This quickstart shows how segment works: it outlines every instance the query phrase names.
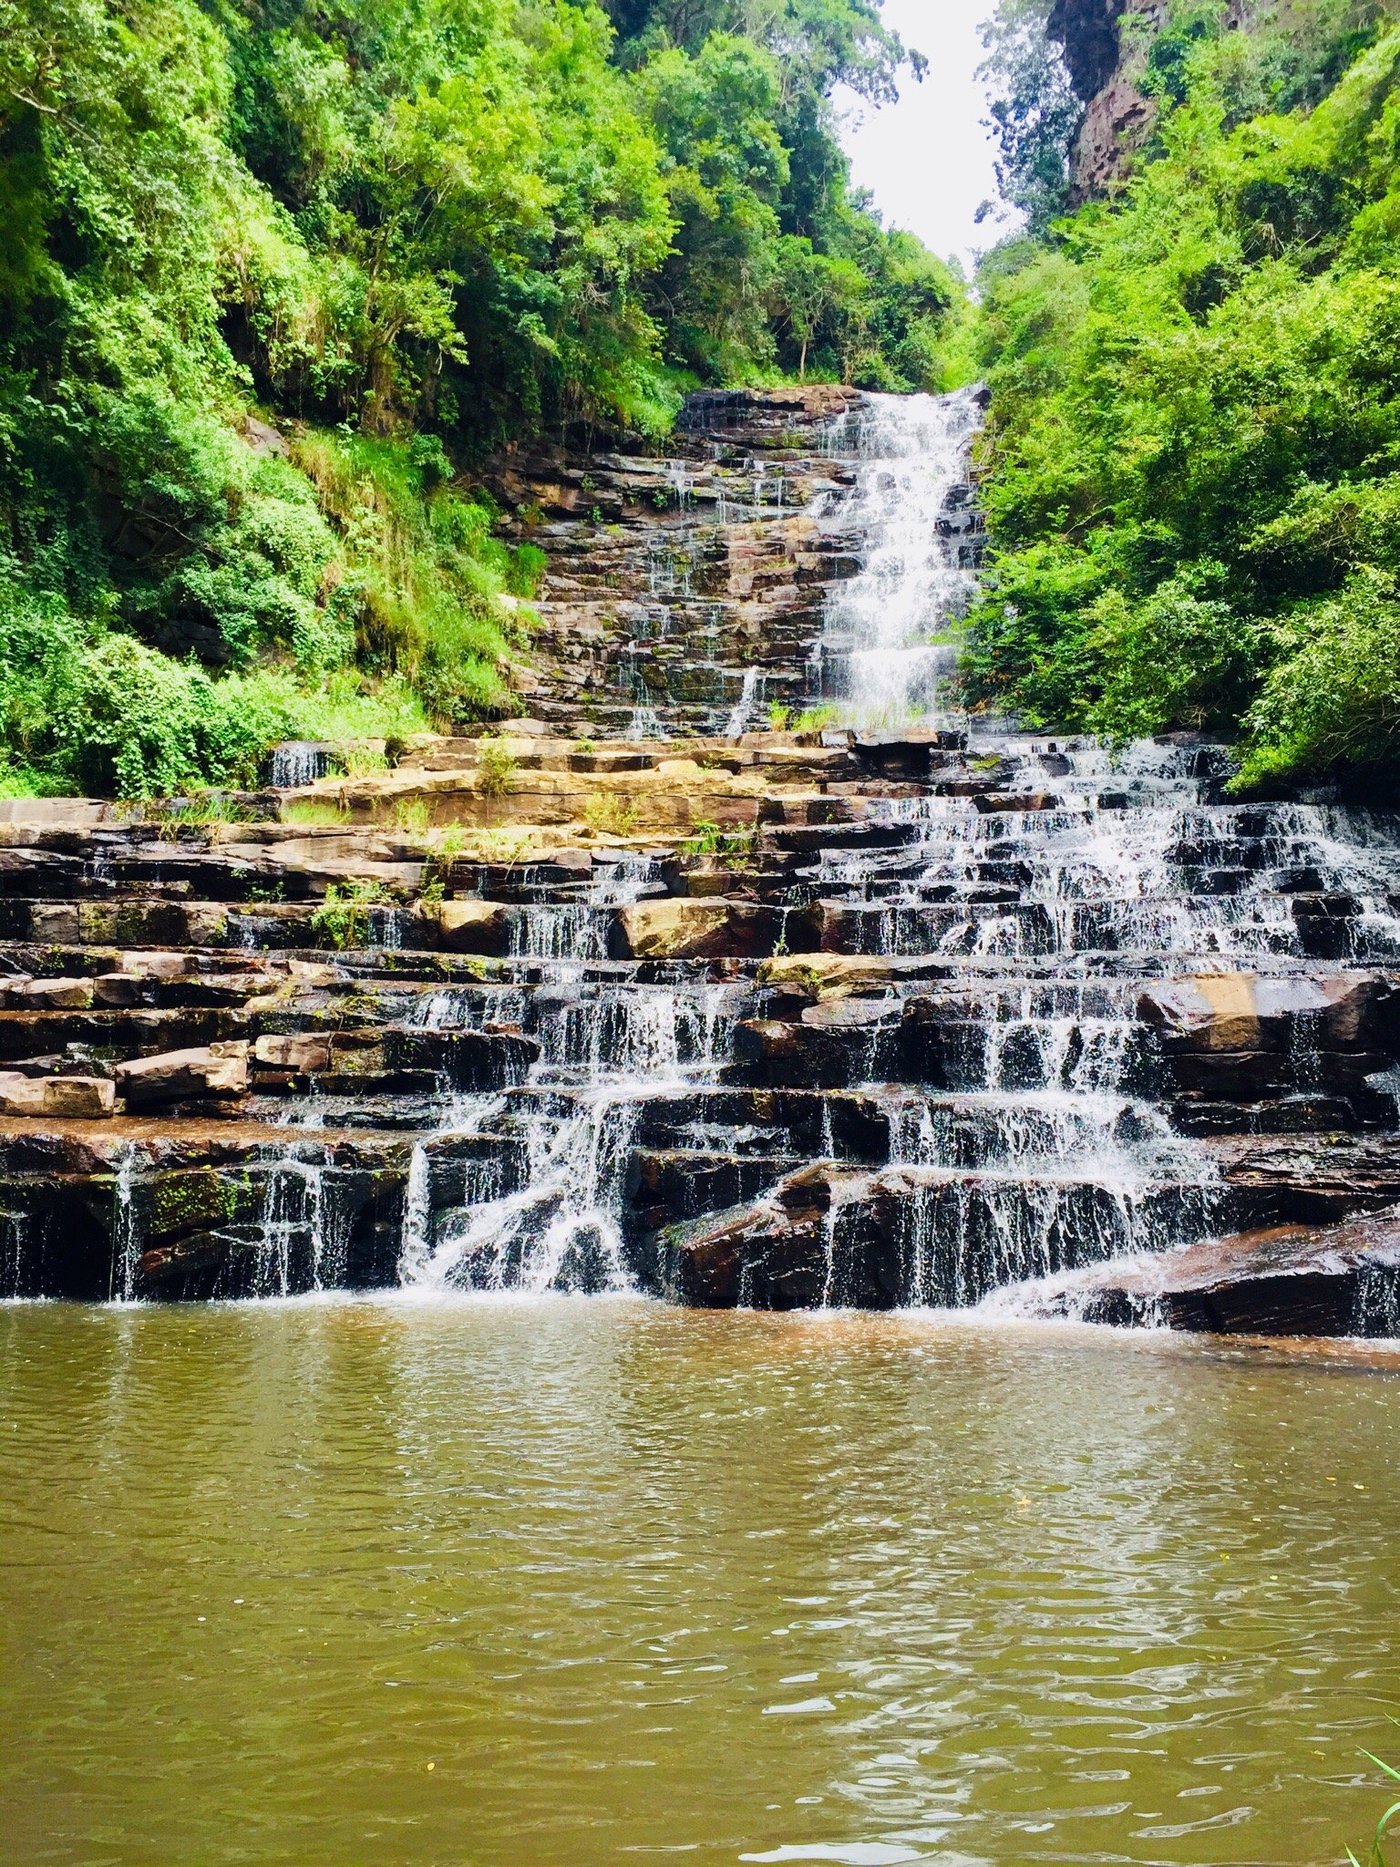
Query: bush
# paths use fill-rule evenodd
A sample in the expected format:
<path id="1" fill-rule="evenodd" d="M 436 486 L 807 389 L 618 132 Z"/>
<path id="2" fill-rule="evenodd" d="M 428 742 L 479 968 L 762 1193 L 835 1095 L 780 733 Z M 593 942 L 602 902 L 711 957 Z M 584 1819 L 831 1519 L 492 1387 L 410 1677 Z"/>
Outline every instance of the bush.
<path id="1" fill-rule="evenodd" d="M 505 746 L 485 739 L 478 747 L 478 766 L 476 778 L 476 787 L 481 796 L 494 798 L 502 796 L 509 791 L 518 773 L 518 762 Z"/>
<path id="2" fill-rule="evenodd" d="M 1114 739 L 1190 726 L 1243 738 L 1246 784 L 1397 760 L 1395 600 L 1400 571 L 1400 197 L 1393 152 L 1400 107 L 1400 30 L 1356 34 L 1348 8 L 1326 6 L 1279 25 L 1267 11 L 1230 34 L 1213 8 L 1173 9 L 1149 61 L 1149 81 L 1161 107 L 1156 138 L 1123 191 L 996 258 L 983 275 L 979 342 L 992 393 L 992 418 L 981 444 L 981 488 L 995 554 L 966 624 L 965 698 L 1022 714 L 1028 724 L 1089 729 Z"/>
<path id="3" fill-rule="evenodd" d="M 373 878 L 352 878 L 341 884 L 332 883 L 327 888 L 323 903 L 310 917 L 310 924 L 314 931 L 339 951 L 365 945 L 371 924 L 370 908 L 389 902 L 390 898 L 382 883 Z"/>
<path id="4" fill-rule="evenodd" d="M 1357 573 L 1336 597 L 1300 606 L 1275 632 L 1279 657 L 1244 717 L 1244 757 L 1237 785 L 1245 789 L 1294 775 L 1324 776 L 1343 766 L 1388 766 L 1400 759 L 1400 589 L 1392 576 L 1371 569 Z"/>

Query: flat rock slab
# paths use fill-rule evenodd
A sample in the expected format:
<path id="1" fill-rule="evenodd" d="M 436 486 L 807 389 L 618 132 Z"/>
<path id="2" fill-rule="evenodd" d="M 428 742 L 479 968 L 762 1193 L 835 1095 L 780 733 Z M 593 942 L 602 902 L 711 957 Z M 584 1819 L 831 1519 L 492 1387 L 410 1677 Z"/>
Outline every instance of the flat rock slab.
<path id="1" fill-rule="evenodd" d="M 111 1080 L 84 1076 L 29 1076 L 22 1073 L 6 1071 L 0 1073 L 0 1115 L 89 1119 L 111 1117 L 115 1112 L 116 1090 Z"/>
<path id="2" fill-rule="evenodd" d="M 190 1098 L 239 1096 L 247 1090 L 249 1043 L 241 1041 L 231 1041 L 130 1060 L 116 1066 L 117 1086 L 128 1106 L 134 1108 Z"/>

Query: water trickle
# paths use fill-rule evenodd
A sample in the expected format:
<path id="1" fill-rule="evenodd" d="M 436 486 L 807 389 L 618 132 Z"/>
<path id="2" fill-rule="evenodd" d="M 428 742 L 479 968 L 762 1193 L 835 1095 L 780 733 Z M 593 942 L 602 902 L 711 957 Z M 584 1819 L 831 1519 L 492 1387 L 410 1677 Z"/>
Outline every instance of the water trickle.
<path id="1" fill-rule="evenodd" d="M 763 678 L 761 671 L 753 667 L 744 671 L 739 697 L 727 720 L 724 730 L 726 737 L 737 738 L 750 730 L 756 710 L 760 703 Z"/>
<path id="2" fill-rule="evenodd" d="M 408 1284 L 420 1282 L 431 1254 L 431 1173 L 426 1146 L 420 1141 L 413 1146 L 406 1183 L 399 1271 L 401 1282 Z"/>
<path id="3" fill-rule="evenodd" d="M 23 1293 L 25 1287 L 28 1216 L 21 1208 L 0 1208 L 0 1299 L 16 1297 Z"/>
<path id="4" fill-rule="evenodd" d="M 134 1143 L 126 1143 L 118 1160 L 113 1190 L 111 1274 L 110 1300 L 126 1303 L 135 1300 L 140 1254 L 140 1235 L 135 1203 L 135 1189 L 140 1152 Z"/>
<path id="5" fill-rule="evenodd" d="M 334 1176 L 325 1145 L 310 1140 L 279 1149 L 269 1160 L 262 1177 L 261 1212 L 251 1237 L 253 1288 L 258 1296 L 285 1296 L 299 1290 L 325 1290 L 344 1282 L 349 1242 L 344 1214 L 335 1195 Z"/>
<path id="6" fill-rule="evenodd" d="M 275 747 L 269 760 L 268 779 L 274 789 L 289 789 L 307 785 L 326 775 L 330 764 L 328 748 L 318 743 L 307 741 L 287 741 Z"/>

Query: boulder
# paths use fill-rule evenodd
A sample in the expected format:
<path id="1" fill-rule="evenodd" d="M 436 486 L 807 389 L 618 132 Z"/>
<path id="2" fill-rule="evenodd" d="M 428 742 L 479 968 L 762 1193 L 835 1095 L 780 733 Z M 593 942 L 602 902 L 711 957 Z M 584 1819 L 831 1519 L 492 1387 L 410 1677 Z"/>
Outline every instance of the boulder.
<path id="1" fill-rule="evenodd" d="M 94 999 L 94 984 L 89 978 L 36 978 L 8 987 L 8 1000 L 18 1008 L 27 1010 L 66 1009 L 85 1009 L 92 1006 Z"/>
<path id="2" fill-rule="evenodd" d="M 116 1066 L 117 1088 L 129 1107 L 136 1108 L 189 1098 L 225 1098 L 241 1096 L 247 1089 L 249 1044 L 241 1039 L 134 1059 Z"/>
<path id="3" fill-rule="evenodd" d="M 1386 1049 L 1400 1044 L 1400 991 L 1392 977 L 1376 974 L 1264 977 L 1243 973 L 1223 973 L 1192 976 L 1146 987 L 1138 999 L 1138 1016 L 1158 1030 L 1163 1047 L 1172 1052 L 1268 1051 L 1296 1052 L 1300 1038 L 1311 1037 L 1317 1049 Z"/>
<path id="4" fill-rule="evenodd" d="M 519 1084 L 540 1054 L 540 1045 L 533 1039 L 505 1031 L 401 1029 L 385 1033 L 385 1061 L 392 1070 L 432 1072 L 458 1092 L 479 1092 Z"/>
<path id="5" fill-rule="evenodd" d="M 737 1080 L 767 1087 L 840 1088 L 888 1075 L 899 1027 L 885 1017 L 890 1007 L 885 1001 L 845 1000 L 804 1010 L 800 1021 L 742 1020 L 735 1027 L 733 1074 Z"/>
<path id="6" fill-rule="evenodd" d="M 1036 792 L 1015 793 L 1009 792 L 981 791 L 974 794 L 972 799 L 975 809 L 983 814 L 1007 812 L 1041 812 L 1059 808 L 1061 800 L 1055 794 Z"/>
<path id="7" fill-rule="evenodd" d="M 97 975 L 92 982 L 95 1002 L 100 1007 L 106 1009 L 128 1009 L 150 1002 L 151 992 L 148 983 L 140 978 L 119 972 Z"/>
<path id="8" fill-rule="evenodd" d="M 182 953 L 166 951 L 143 951 L 131 950 L 120 955 L 116 970 L 117 975 L 148 981 L 168 981 L 183 977 L 193 969 L 190 957 Z"/>
<path id="9" fill-rule="evenodd" d="M 128 1008 L 152 1002 L 151 987 L 189 980 L 197 975 L 197 969 L 189 955 L 180 952 L 132 950 L 118 955 L 113 970 L 97 975 L 93 981 L 95 1002 L 103 1008 Z M 232 981 L 224 974 L 199 981 L 206 994 L 229 985 Z M 262 982 L 263 974 L 248 975 L 245 995 Z"/>
<path id="10" fill-rule="evenodd" d="M 873 1223 L 869 1196 L 878 1183 L 865 1173 L 822 1161 L 789 1174 L 752 1203 L 662 1233 L 661 1288 L 670 1299 L 694 1307 L 790 1310 L 839 1305 L 888 1310 L 899 1300 L 901 1277 L 897 1230 Z"/>
<path id="11" fill-rule="evenodd" d="M 720 955 L 733 951 L 729 938 L 732 905 L 728 900 L 675 898 L 639 902 L 623 909 L 617 921 L 627 957 L 638 959 L 670 959 Z"/>
<path id="12" fill-rule="evenodd" d="M 255 1040 L 252 1053 L 255 1063 L 273 1069 L 307 1075 L 323 1073 L 331 1068 L 331 1037 L 310 1033 L 297 1033 L 289 1035 L 265 1035 Z"/>
<path id="13" fill-rule="evenodd" d="M 496 957 L 508 952 L 510 934 L 508 912 L 501 904 L 477 899 L 443 900 L 434 911 L 440 944 L 447 950 Z"/>
<path id="14" fill-rule="evenodd" d="M 647 899 L 619 910 L 616 940 L 623 957 L 649 960 L 724 957 L 728 956 L 752 958 L 771 954 L 780 946 L 799 952 L 817 945 L 817 910 L 788 911 L 730 899 L 684 898 Z"/>
<path id="15" fill-rule="evenodd" d="M 748 1307 L 781 1310 L 820 1307 L 828 1280 L 828 1244 L 826 1221 L 833 1201 L 833 1174 L 825 1165 L 815 1165 L 790 1176 L 752 1206 L 733 1209 L 667 1233 L 662 1271 L 667 1296 L 683 1305 L 701 1308 Z"/>
<path id="16" fill-rule="evenodd" d="M 886 957 L 817 952 L 796 954 L 788 953 L 763 961 L 757 975 L 759 985 L 780 989 L 784 994 L 819 1003 L 877 992 L 893 984 L 899 976 L 898 962 Z"/>
<path id="17" fill-rule="evenodd" d="M 1332 1133 L 1214 1137 L 1202 1143 L 1214 1159 L 1229 1200 L 1230 1223 L 1242 1230 L 1284 1224 L 1319 1225 L 1343 1221 L 1356 1213 L 1378 1211 L 1400 1201 L 1400 1153 L 1392 1134 Z"/>
<path id="18" fill-rule="evenodd" d="M 71 1119 L 106 1118 L 115 1112 L 116 1089 L 111 1081 L 93 1077 L 31 1077 L 15 1072 L 0 1072 L 0 1115 L 53 1117 Z"/>

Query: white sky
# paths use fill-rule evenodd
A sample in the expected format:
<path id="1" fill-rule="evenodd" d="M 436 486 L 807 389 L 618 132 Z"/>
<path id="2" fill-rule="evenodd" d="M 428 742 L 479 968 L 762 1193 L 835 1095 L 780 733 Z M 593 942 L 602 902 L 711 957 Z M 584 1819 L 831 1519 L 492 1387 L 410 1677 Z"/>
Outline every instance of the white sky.
<path id="1" fill-rule="evenodd" d="M 921 85 L 904 73 L 899 103 L 876 110 L 849 93 L 838 99 L 848 112 L 842 140 L 851 159 L 853 183 L 870 190 L 887 223 L 915 232 L 940 257 L 958 256 L 968 269 L 975 253 L 990 248 L 1009 228 L 989 218 L 978 228 L 973 216 L 981 201 L 998 199 L 993 168 L 993 145 L 983 124 L 988 100 L 974 73 L 984 54 L 976 28 L 993 11 L 995 0 L 883 0 L 882 17 L 907 45 L 924 53 L 930 67 Z"/>

